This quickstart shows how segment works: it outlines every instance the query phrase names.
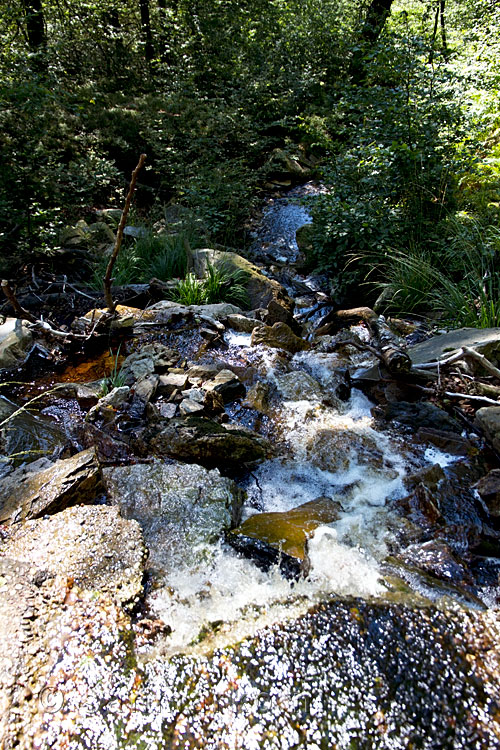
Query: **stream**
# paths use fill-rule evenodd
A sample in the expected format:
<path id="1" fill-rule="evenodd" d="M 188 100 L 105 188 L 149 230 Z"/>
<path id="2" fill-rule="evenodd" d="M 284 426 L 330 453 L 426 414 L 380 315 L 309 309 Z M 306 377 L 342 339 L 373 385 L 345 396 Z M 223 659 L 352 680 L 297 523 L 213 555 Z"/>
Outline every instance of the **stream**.
<path id="1" fill-rule="evenodd" d="M 200 350 L 200 336 L 173 330 L 161 341 L 198 366 L 226 368 L 237 374 L 248 395 L 225 404 L 226 420 L 257 432 L 272 445 L 272 454 L 252 467 L 234 465 L 209 471 L 188 464 L 180 475 L 171 459 L 132 463 L 125 476 L 112 466 L 104 470 L 108 493 L 125 518 L 139 520 L 149 552 L 145 596 L 130 625 L 103 605 L 81 628 L 83 642 L 62 650 L 50 673 L 50 685 L 60 686 L 65 702 L 40 718 L 32 747 L 114 749 L 221 748 L 229 750 L 355 748 L 500 748 L 498 566 L 495 556 L 468 554 L 485 519 L 472 490 L 439 500 L 440 519 L 453 519 L 453 529 L 434 535 L 434 527 L 411 503 L 414 478 L 438 472 L 437 486 L 459 492 L 475 478 L 475 462 L 435 444 L 415 439 L 408 429 L 383 421 L 369 396 L 350 384 L 346 372 L 372 364 L 369 354 L 328 348 L 328 344 L 293 354 L 251 342 L 251 334 L 226 327 L 221 347 Z M 306 504 L 326 506 L 332 518 L 320 515 L 306 541 L 299 574 L 289 575 L 282 567 L 290 549 L 280 546 L 277 561 L 265 564 L 226 535 L 208 533 L 216 507 L 200 508 L 199 482 L 220 501 L 230 495 L 241 498 L 240 528 L 264 514 L 286 514 Z M 313 310 L 319 299 L 315 281 L 294 274 L 293 265 L 299 254 L 294 234 L 310 217 L 298 199 L 321 189 L 312 184 L 294 189 L 289 196 L 269 200 L 254 239 L 251 256 L 265 268 L 274 263 L 288 271 L 287 292 L 301 298 L 296 312 Z M 55 399 L 40 415 L 55 418 L 69 433 L 82 418 L 79 404 Z M 140 623 L 160 623 L 154 639 L 136 637 Z M 76 628 L 77 615 L 68 613 L 59 634 Z M 190 499 L 189 520 L 175 498 L 184 492 Z M 135 439 L 134 429 L 124 420 L 120 430 Z M 475 578 L 460 557 L 474 560 Z M 355 331 L 362 338 L 368 335 L 362 324 Z M 307 323 L 312 335 L 318 316 Z"/>

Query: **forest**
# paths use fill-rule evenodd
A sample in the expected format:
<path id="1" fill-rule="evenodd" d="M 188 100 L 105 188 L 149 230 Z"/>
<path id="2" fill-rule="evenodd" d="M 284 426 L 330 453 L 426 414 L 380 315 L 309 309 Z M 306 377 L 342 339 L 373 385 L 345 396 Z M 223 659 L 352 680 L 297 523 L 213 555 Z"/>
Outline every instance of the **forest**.
<path id="1" fill-rule="evenodd" d="M 495 0 L 236 0 L 128 0 L 122 3 L 55 0 L 3 0 L 1 16 L 0 138 L 2 154 L 0 181 L 0 271 L 14 283 L 40 265 L 78 276 L 64 250 L 64 229 L 83 219 L 91 225 L 99 209 L 121 207 L 131 172 L 141 152 L 148 154 L 137 188 L 132 218 L 148 232 L 149 242 L 138 258 L 131 251 L 117 268 L 117 283 L 170 277 L 177 265 L 167 258 L 173 242 L 155 237 L 154 229 L 173 205 L 182 211 L 182 242 L 194 247 L 217 246 L 244 252 L 249 242 L 248 228 L 266 193 L 315 178 L 326 188 L 309 206 L 314 221 L 307 240 L 305 270 L 327 273 L 330 297 L 338 304 L 367 302 L 393 312 L 436 315 L 455 324 L 484 327 L 500 324 L 498 251 L 500 246 L 500 127 L 499 82 L 500 4 Z M 99 286 L 102 278 L 102 259 L 91 258 L 78 272 Z"/>

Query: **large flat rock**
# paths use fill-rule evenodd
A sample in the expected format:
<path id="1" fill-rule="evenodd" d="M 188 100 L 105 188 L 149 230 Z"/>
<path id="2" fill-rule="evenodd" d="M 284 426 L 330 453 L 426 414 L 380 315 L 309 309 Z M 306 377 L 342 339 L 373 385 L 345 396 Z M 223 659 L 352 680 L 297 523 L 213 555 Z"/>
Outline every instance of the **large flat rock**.
<path id="1" fill-rule="evenodd" d="M 2 480 L 0 487 L 0 523 L 10 524 L 35 518 L 60 511 L 71 505 L 92 502 L 98 493 L 101 479 L 99 467 L 94 449 L 90 448 L 68 459 L 60 460 L 41 470 L 37 470 L 37 464 L 16 470 Z"/>
<path id="2" fill-rule="evenodd" d="M 443 358 L 464 346 L 476 349 L 480 353 L 493 360 L 497 360 L 500 355 L 500 328 L 477 329 L 473 328 L 461 328 L 434 337 L 411 347 L 408 351 L 414 365 L 436 361 Z"/>

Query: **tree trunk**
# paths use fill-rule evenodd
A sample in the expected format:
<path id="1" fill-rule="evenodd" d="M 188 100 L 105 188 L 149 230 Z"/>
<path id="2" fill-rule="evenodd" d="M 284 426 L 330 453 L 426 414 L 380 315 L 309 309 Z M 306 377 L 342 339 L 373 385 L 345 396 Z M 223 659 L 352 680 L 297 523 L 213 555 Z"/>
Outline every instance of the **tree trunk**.
<path id="1" fill-rule="evenodd" d="M 43 11 L 41 0 L 23 0 L 23 4 L 26 21 L 26 28 L 30 52 L 36 55 L 35 59 L 39 68 L 45 70 L 47 63 L 46 59 L 47 43 Z"/>
<path id="2" fill-rule="evenodd" d="M 364 56 L 368 48 L 375 45 L 383 29 L 390 12 L 393 0 L 372 0 L 367 12 L 367 14 L 359 35 L 359 44 L 351 59 L 349 72 L 355 83 L 360 83 L 364 77 Z"/>
<path id="3" fill-rule="evenodd" d="M 141 22 L 142 30 L 145 42 L 145 57 L 148 63 L 152 61 L 154 56 L 153 41 L 150 17 L 149 0 L 139 0 Z"/>

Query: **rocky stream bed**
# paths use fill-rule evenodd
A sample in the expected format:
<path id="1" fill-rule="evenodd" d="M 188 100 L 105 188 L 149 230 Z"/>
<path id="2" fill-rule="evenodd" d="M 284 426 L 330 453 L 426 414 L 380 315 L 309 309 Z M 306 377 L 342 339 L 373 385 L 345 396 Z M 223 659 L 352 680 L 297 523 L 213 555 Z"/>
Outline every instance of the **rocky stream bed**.
<path id="1" fill-rule="evenodd" d="M 12 317 L 2 325 L 0 349 L 4 386 L 0 400 L 1 461 L 0 466 L 0 746 L 7 748 L 105 749 L 132 748 L 487 748 L 500 747 L 500 486 L 499 482 L 500 406 L 490 406 L 468 416 L 426 400 L 403 379 L 390 378 L 364 348 L 343 342 L 342 334 L 316 332 L 330 309 L 321 277 L 305 278 L 295 268 L 301 254 L 294 238 L 309 217 L 292 199 L 317 189 L 312 184 L 270 201 L 248 260 L 226 252 L 223 259 L 248 272 L 249 310 L 227 304 L 187 306 L 164 300 L 142 307 L 119 306 L 112 330 L 93 356 L 79 355 L 47 374 L 38 363 L 38 376 L 28 382 L 35 333 Z M 500 362 L 500 329 L 421 335 L 414 325 L 399 341 L 417 368 L 465 345 Z M 194 251 L 193 265 L 199 274 L 221 251 Z M 101 314 L 94 310 L 74 321 L 73 330 L 85 331 Z M 373 343 L 367 325 L 351 327 L 359 342 Z M 102 383 L 113 368 L 120 378 Z"/>

